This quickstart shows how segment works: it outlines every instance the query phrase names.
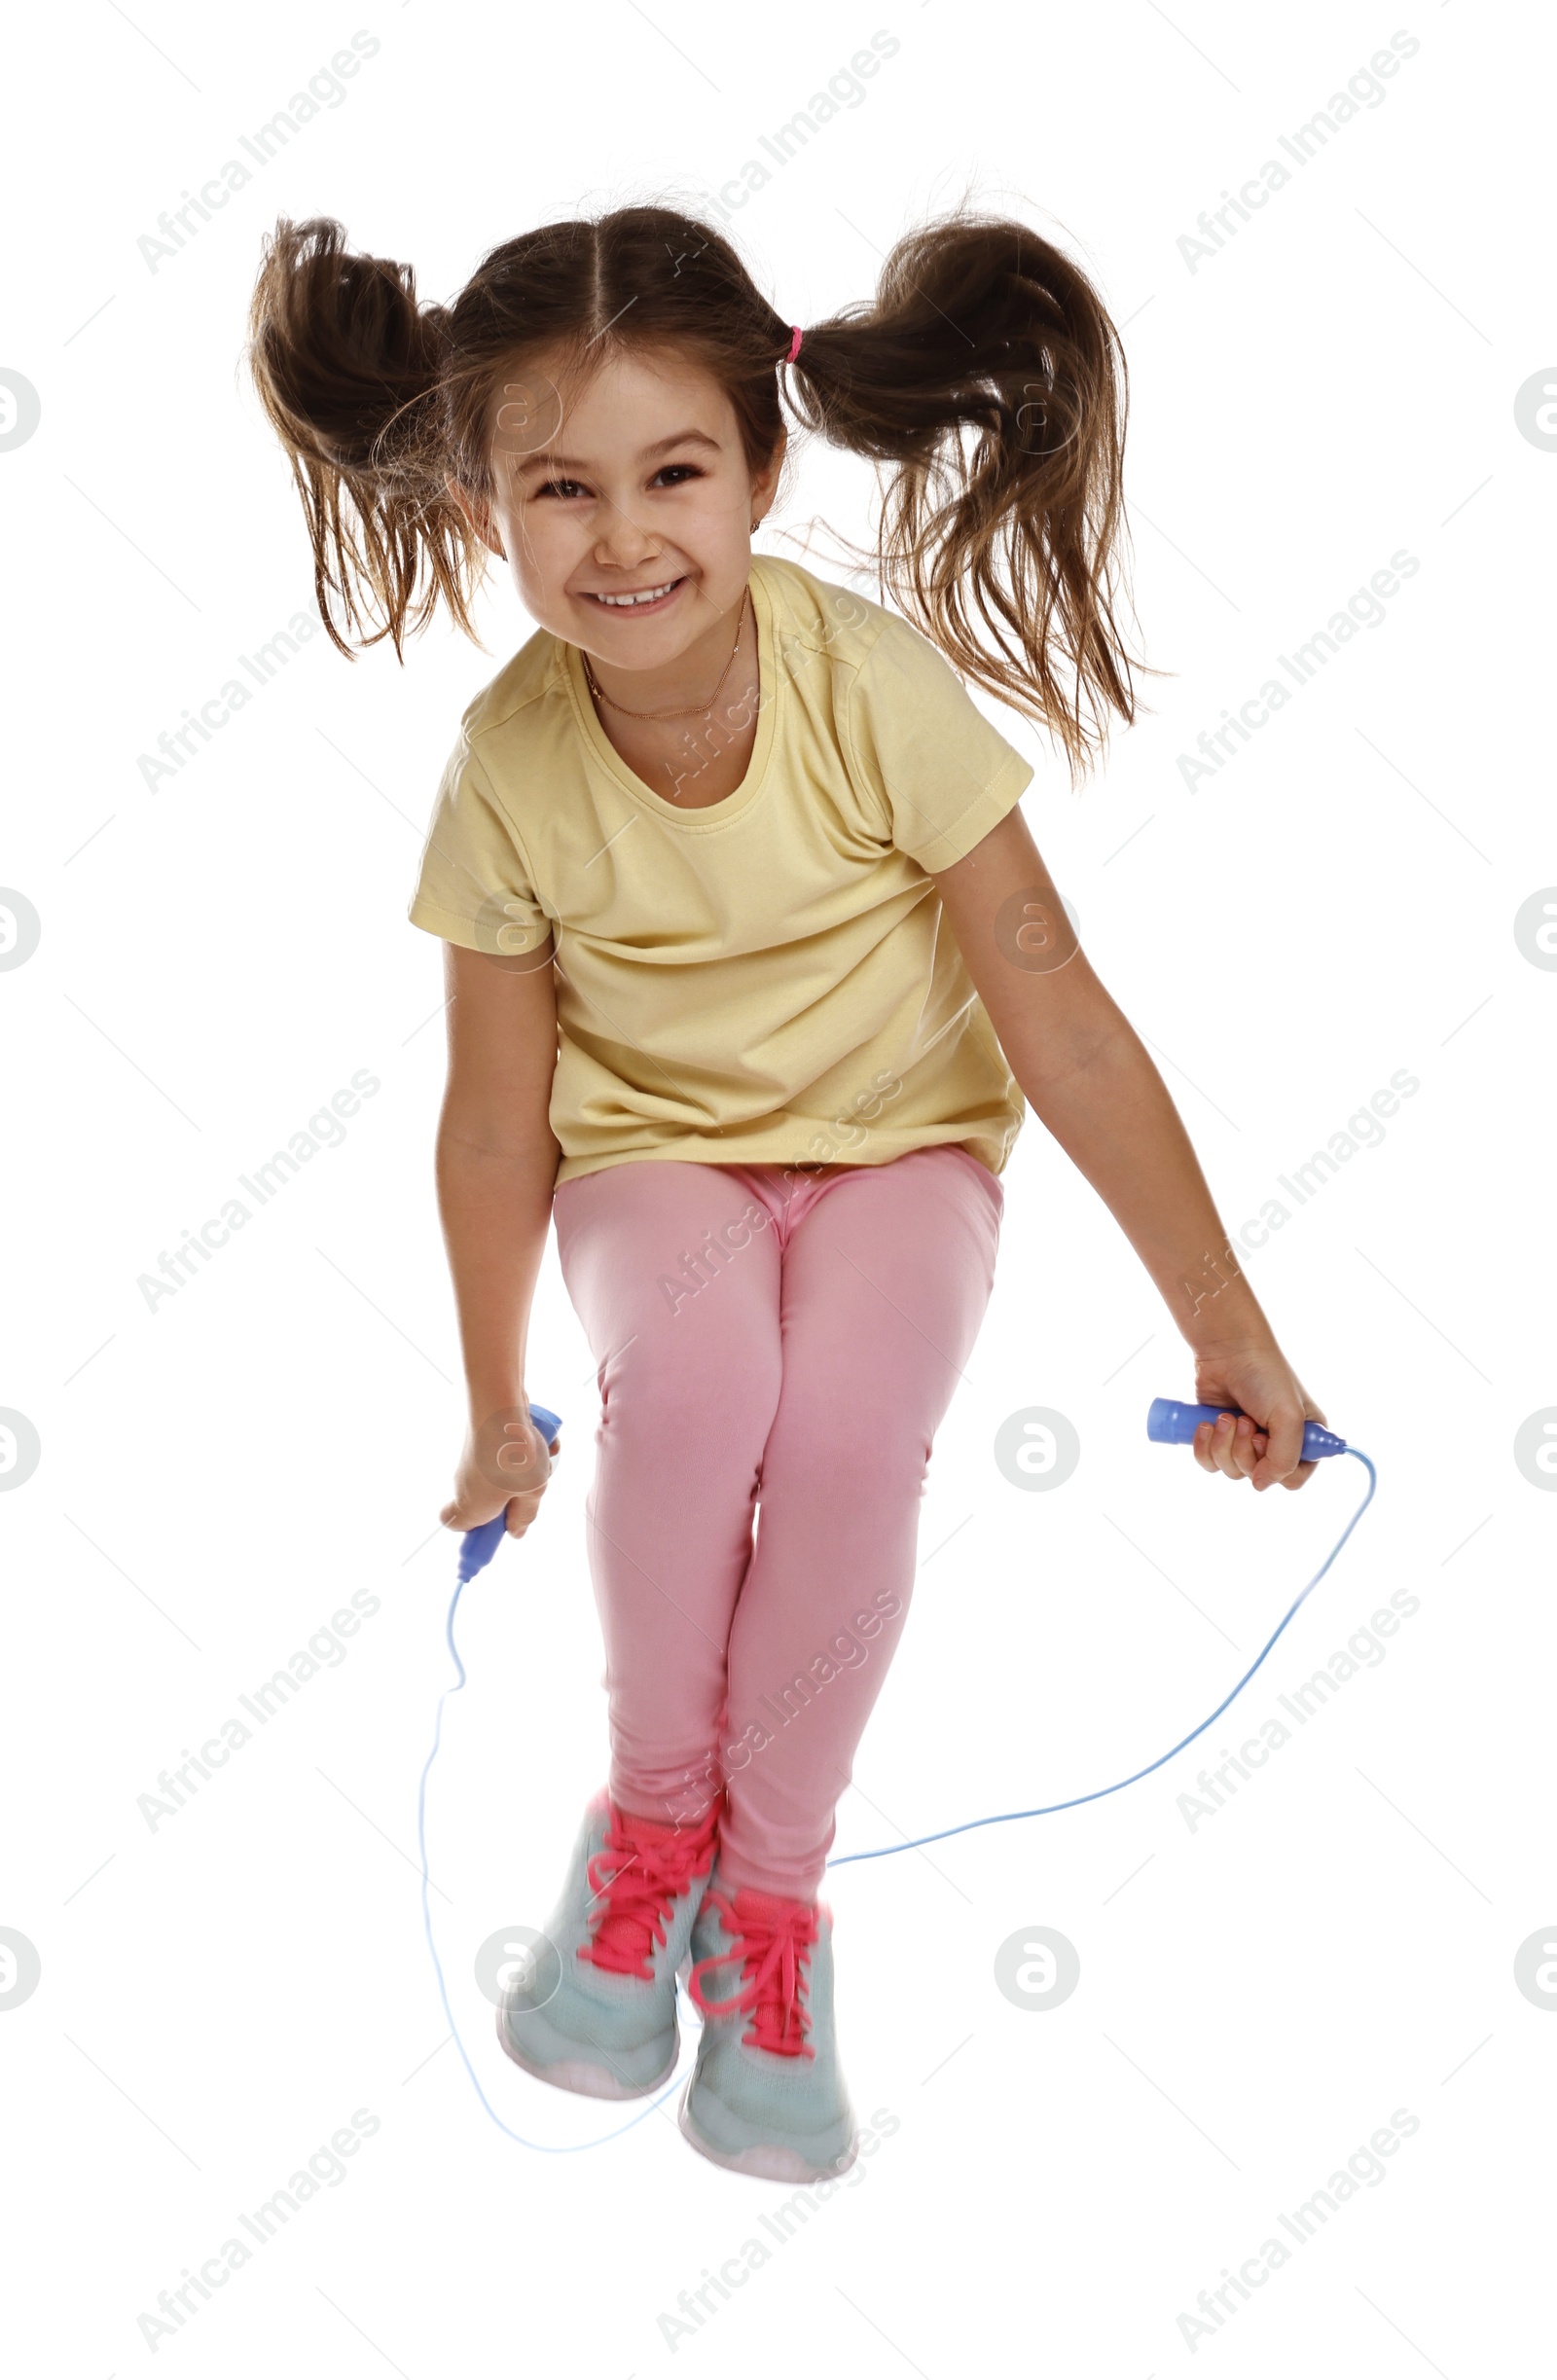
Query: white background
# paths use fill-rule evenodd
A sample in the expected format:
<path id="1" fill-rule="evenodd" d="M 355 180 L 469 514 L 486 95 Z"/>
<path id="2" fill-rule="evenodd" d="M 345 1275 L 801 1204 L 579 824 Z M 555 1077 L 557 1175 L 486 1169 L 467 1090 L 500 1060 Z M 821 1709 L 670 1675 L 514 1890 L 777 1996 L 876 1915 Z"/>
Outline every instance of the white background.
<path id="1" fill-rule="evenodd" d="M 1556 453 L 1519 433 L 1514 393 L 1552 357 L 1546 28 L 1534 9 L 388 6 L 47 12 L 13 34 L 8 300 L 1 363 L 40 392 L 42 418 L 0 457 L 11 692 L 3 880 L 43 920 L 27 964 L 2 974 L 9 1248 L 1 1401 L 41 1437 L 33 1476 L 4 1497 L 8 1846 L 0 1922 L 36 1945 L 42 1979 L 0 2015 L 16 2369 L 91 2380 L 149 2360 L 137 2321 L 359 2109 L 380 2127 L 156 2360 L 187 2374 L 1057 2373 L 1145 2380 L 1203 2358 L 1225 2375 L 1533 2370 L 1546 2348 L 1554 2014 L 1514 1982 L 1534 1932 L 1557 1933 L 1550 1859 L 1550 1534 L 1557 1504 L 1519 1473 L 1514 1432 L 1553 1404 L 1549 1102 L 1556 979 L 1516 945 L 1513 920 L 1555 879 L 1542 680 Z M 529 632 L 504 577 L 483 598 L 484 653 L 440 624 L 350 666 L 318 636 L 175 777 L 148 790 L 136 762 L 310 601 L 309 555 L 282 458 L 240 363 L 261 237 L 280 212 L 338 216 L 355 245 L 416 264 L 422 296 L 447 300 L 484 253 L 535 222 L 669 194 L 685 204 L 736 172 L 881 25 L 900 51 L 739 218 L 758 282 L 791 320 L 869 297 L 880 251 L 965 191 L 1070 247 L 1126 328 L 1137 597 L 1153 708 L 1074 797 L 1063 771 L 1009 713 L 1002 729 L 1039 763 L 1025 815 L 1081 921 L 1085 947 L 1160 1062 L 1231 1229 L 1400 1069 L 1421 1089 L 1248 1265 L 1285 1348 L 1330 1423 L 1376 1459 L 1381 1491 L 1357 1534 L 1251 1684 L 1209 1737 L 1128 1792 L 1057 1816 L 835 1872 L 840 2039 L 855 2105 L 898 2123 L 851 2185 L 673 2346 L 659 2321 L 791 2193 L 722 2173 L 678 2139 L 672 2101 L 613 2146 L 543 2157 L 503 2137 L 455 2054 L 420 1932 L 416 1784 L 447 1661 L 454 1542 L 436 1528 L 463 1423 L 430 1145 L 442 1077 L 440 950 L 404 914 L 431 798 L 461 707 Z M 839 1852 L 1109 1784 L 1178 1742 L 1243 1673 L 1357 1506 L 1363 1475 L 1323 1466 L 1300 1496 L 1238 1493 L 1146 1441 L 1143 1414 L 1192 1386 L 1187 1351 L 1107 1210 L 1030 1118 L 1007 1174 L 996 1302 L 935 1450 L 914 1618 L 840 1813 Z M 568 1436 L 541 1523 L 461 1613 L 470 1690 L 453 1705 L 429 1801 L 435 1922 L 465 2038 L 499 2113 L 528 2139 L 588 2142 L 620 2116 L 532 2084 L 500 2057 L 470 1970 L 495 1929 L 544 1923 L 582 1802 L 604 1770 L 599 1641 L 583 1558 L 592 1361 L 549 1252 L 538 1301 L 531 1392 L 563 1411 Z M 322 1154 L 177 1296 L 150 1312 L 135 1282 L 361 1068 L 382 1088 Z M 381 1599 L 345 1659 L 151 1832 L 136 1807 L 355 1590 Z M 155 272 L 136 249 L 361 23 L 381 47 L 330 109 Z M 1207 1757 L 1250 1733 L 1396 1590 L 1421 1607 L 1336 1698 L 1211 1820 L 1177 1804 Z M 1210 781 L 1176 765 L 1386 562 L 1406 548 L 1421 562 L 1386 610 Z M 1367 109 L 1193 271 L 1176 243 L 1403 26 L 1420 48 Z M 1212 2337 L 1178 2320 L 1401 2109 L 1420 2120 L 1386 2168 Z M 801 452 L 767 549 L 798 556 L 817 513 L 858 534 L 869 520 L 868 473 L 825 451 Z M 1058 1409 L 1081 1433 L 1062 1489 L 1021 1494 L 995 1468 L 997 1425 L 1019 1407 Z M 1012 2005 L 994 1958 L 1013 1932 L 1063 1931 L 1082 1979 L 1063 2007 Z"/>

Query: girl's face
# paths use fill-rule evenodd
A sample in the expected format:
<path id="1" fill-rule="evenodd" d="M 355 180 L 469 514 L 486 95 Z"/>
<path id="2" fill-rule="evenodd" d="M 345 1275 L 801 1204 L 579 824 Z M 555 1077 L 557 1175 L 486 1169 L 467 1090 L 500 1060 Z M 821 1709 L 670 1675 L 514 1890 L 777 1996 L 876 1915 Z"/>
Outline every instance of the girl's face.
<path id="1" fill-rule="evenodd" d="M 525 608 L 543 629 L 583 649 L 607 669 L 639 672 L 646 702 L 653 697 L 653 673 L 729 645 L 730 628 L 749 578 L 751 526 L 771 502 L 783 452 L 756 476 L 747 465 L 733 407 L 715 379 L 680 354 L 612 353 L 564 399 L 542 359 L 505 379 L 497 391 L 492 452 L 494 490 L 489 523 L 482 523 L 461 489 L 453 491 L 493 549 L 495 529 Z"/>

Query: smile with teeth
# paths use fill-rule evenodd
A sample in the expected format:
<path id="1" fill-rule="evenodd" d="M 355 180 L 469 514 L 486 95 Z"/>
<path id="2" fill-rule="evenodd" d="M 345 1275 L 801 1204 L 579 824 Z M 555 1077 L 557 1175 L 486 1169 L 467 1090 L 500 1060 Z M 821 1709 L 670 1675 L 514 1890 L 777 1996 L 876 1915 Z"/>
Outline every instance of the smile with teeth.
<path id="1" fill-rule="evenodd" d="M 654 588 L 613 595 L 594 592 L 591 598 L 611 607 L 628 608 L 661 599 L 682 582 L 679 577 Z"/>

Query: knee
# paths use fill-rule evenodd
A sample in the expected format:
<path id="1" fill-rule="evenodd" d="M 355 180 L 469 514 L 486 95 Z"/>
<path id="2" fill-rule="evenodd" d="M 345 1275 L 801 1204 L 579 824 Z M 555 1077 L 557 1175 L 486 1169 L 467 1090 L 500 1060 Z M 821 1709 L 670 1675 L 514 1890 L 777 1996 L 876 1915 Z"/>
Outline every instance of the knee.
<path id="1" fill-rule="evenodd" d="M 859 1489 L 879 1489 L 901 1499 L 917 1497 L 923 1484 L 931 1449 L 931 1433 L 918 1413 L 898 1409 L 889 1395 L 864 1391 L 849 1394 L 833 1387 L 812 1393 L 790 1391 L 780 1424 L 770 1443 L 770 1468 L 775 1461 L 818 1484 L 831 1480 Z"/>
<path id="2" fill-rule="evenodd" d="M 731 1349 L 726 1358 L 690 1339 L 678 1341 L 673 1330 L 646 1337 L 626 1351 L 614 1377 L 608 1372 L 602 1388 L 601 1427 L 605 1437 L 649 1453 L 728 1447 L 756 1456 L 767 1439 L 778 1406 L 782 1374 L 777 1348 L 769 1355 L 748 1346 Z"/>

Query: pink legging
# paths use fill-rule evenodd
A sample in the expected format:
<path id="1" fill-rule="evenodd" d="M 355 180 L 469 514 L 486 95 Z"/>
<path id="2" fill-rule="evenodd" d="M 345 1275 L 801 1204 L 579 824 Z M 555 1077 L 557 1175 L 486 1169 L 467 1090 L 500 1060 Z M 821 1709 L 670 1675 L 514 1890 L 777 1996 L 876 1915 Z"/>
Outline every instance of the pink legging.
<path id="1" fill-rule="evenodd" d="M 977 1336 L 993 1283 L 1003 1196 L 997 1179 L 962 1147 L 941 1144 L 821 1176 L 781 1169 L 635 1159 L 570 1179 L 556 1191 L 554 1212 L 563 1280 L 597 1359 L 601 1407 L 588 1520 L 591 1566 L 606 1652 L 612 1796 L 629 1813 L 693 1821 L 725 1785 L 719 1863 L 725 1885 L 813 1899 L 834 1836 L 834 1809 L 904 1623 L 914 1579 L 920 1500 L 932 1441 Z"/>

